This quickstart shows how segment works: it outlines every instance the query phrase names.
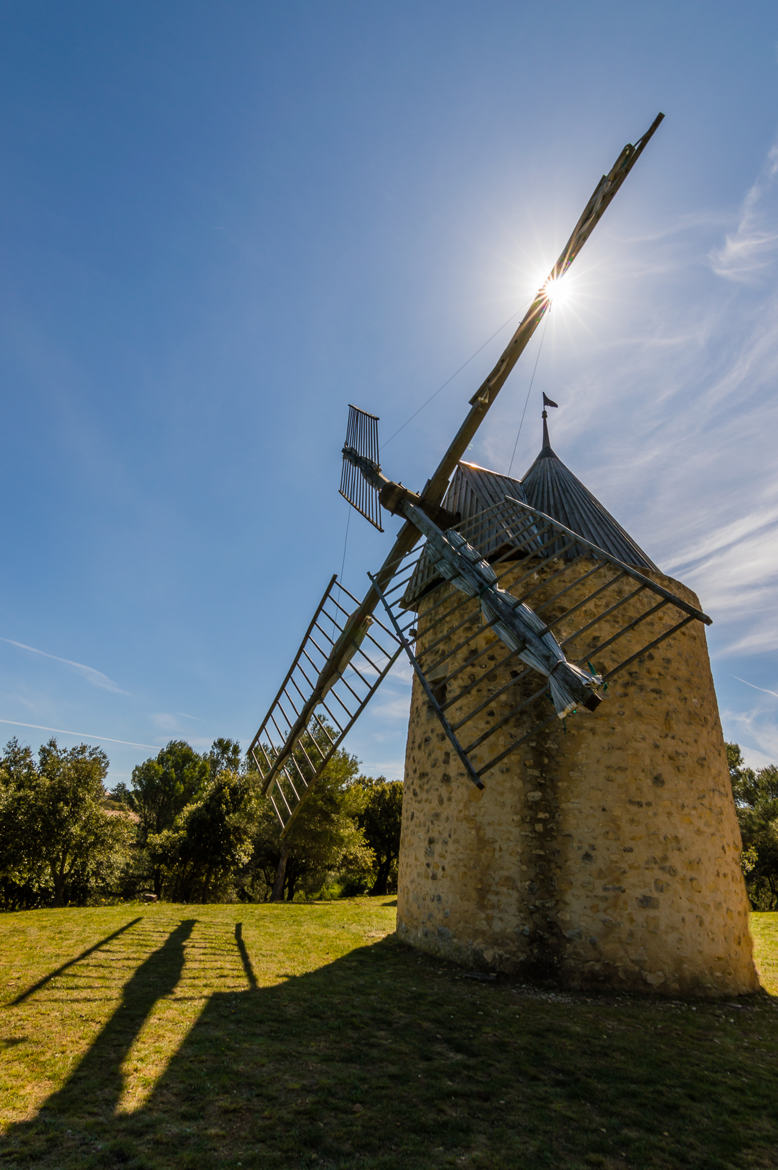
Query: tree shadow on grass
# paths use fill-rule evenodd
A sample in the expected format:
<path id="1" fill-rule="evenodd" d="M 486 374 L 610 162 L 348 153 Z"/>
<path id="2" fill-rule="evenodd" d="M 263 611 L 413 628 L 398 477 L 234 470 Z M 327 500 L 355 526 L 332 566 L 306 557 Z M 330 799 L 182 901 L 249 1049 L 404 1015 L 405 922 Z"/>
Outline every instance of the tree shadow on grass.
<path id="1" fill-rule="evenodd" d="M 188 920 L 140 967 L 127 986 L 123 1003 L 62 1090 L 53 1096 L 37 1118 L 10 1131 L 6 1167 L 86 1168 L 126 1166 L 139 1170 L 202 1168 L 422 1170 L 461 1166 L 494 1170 L 585 1167 L 729 1170 L 774 1167 L 778 1140 L 778 1014 L 773 1003 L 758 998 L 743 1004 L 695 1004 L 533 992 L 507 979 L 485 984 L 466 979 L 461 971 L 412 951 L 390 938 L 357 950 L 316 971 L 270 986 L 213 994 L 142 1108 L 129 1115 L 115 1115 L 122 1058 L 157 997 L 172 989 L 181 967 L 181 948 L 193 925 Z M 249 947 L 238 929 L 234 938 L 249 984 L 256 983 Z"/>

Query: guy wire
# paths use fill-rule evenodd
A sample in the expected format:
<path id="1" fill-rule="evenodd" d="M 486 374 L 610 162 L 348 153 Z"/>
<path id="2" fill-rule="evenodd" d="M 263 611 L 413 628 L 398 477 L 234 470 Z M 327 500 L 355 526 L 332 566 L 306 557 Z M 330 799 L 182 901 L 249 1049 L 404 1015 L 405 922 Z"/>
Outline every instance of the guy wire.
<path id="1" fill-rule="evenodd" d="M 514 311 L 485 342 L 480 345 L 429 397 L 401 424 L 383 444 L 384 448 L 424 409 L 459 375 L 483 350 L 488 345 L 519 315 L 519 311 Z"/>
<path id="2" fill-rule="evenodd" d="M 536 357 L 524 404 L 511 458 L 508 470 L 508 476 L 510 476 L 527 408 L 534 381 L 540 355 L 542 349 L 545 336 L 546 324 L 548 316 L 548 312 L 544 315 Z"/>
<path id="3" fill-rule="evenodd" d="M 350 521 L 352 510 L 350 504 L 347 508 L 347 519 L 344 538 L 343 551 L 340 574 L 337 579 L 337 583 L 342 586 L 347 549 Z M 331 619 L 332 621 L 332 636 L 333 642 L 337 641 L 336 630 L 338 629 L 334 614 Z"/>
<path id="4" fill-rule="evenodd" d="M 350 523 L 351 513 L 352 510 L 350 506 L 347 509 L 347 520 L 345 532 L 342 561 L 339 580 L 342 582 L 344 572 Z"/>

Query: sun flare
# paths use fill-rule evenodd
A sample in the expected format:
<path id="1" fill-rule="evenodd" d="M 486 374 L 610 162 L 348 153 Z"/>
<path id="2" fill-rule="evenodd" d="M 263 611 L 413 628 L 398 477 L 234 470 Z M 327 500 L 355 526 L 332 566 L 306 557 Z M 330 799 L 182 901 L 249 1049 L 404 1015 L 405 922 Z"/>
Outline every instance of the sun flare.
<path id="1" fill-rule="evenodd" d="M 555 278 L 550 276 L 543 285 L 543 290 L 548 301 L 551 306 L 557 307 L 567 303 L 570 299 L 572 288 L 571 279 L 569 273 Z"/>

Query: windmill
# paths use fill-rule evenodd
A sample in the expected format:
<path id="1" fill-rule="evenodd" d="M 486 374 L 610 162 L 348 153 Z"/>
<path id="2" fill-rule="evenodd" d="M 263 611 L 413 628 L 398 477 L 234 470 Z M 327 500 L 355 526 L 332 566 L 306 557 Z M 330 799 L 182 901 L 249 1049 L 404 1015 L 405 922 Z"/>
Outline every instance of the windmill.
<path id="1" fill-rule="evenodd" d="M 663 118 L 660 113 L 643 136 L 625 147 L 593 193 L 559 257 L 493 369 L 472 396 L 465 419 L 419 494 L 388 478 L 381 467 L 377 417 L 350 405 L 339 492 L 372 524 L 382 530 L 383 510 L 404 519 L 397 538 L 361 602 L 333 575 L 249 750 L 285 833 L 310 789 L 402 653 L 415 672 L 406 766 L 397 931 L 410 942 L 460 961 L 563 977 L 565 981 L 716 993 L 752 990 L 754 977 L 744 916 L 743 880 L 731 872 L 736 842 L 731 797 L 714 816 L 710 836 L 723 835 L 728 850 L 723 881 L 728 916 L 737 918 L 740 934 L 710 978 L 699 969 L 721 945 L 720 938 L 691 942 L 701 960 L 689 967 L 686 945 L 678 946 L 672 974 L 660 971 L 647 940 L 657 924 L 641 931 L 624 908 L 615 942 L 602 941 L 599 926 L 583 951 L 576 941 L 600 911 L 599 893 L 580 911 L 564 902 L 562 887 L 588 878 L 587 861 L 597 854 L 560 827 L 581 795 L 567 775 L 593 777 L 605 743 L 615 757 L 652 733 L 653 695 L 672 688 L 656 665 L 667 639 L 682 641 L 682 655 L 705 675 L 690 630 L 710 622 L 689 590 L 664 576 L 555 456 L 550 444 L 544 408 L 542 453 L 522 483 L 460 461 L 549 306 L 549 287 L 568 270 Z M 629 891 L 628 865 L 616 872 L 608 845 L 601 870 L 605 904 Z M 495 860 L 477 898 L 466 895 L 486 849 L 509 859 L 504 873 Z M 574 860 L 560 867 L 561 835 L 574 839 Z M 673 913 L 673 923 L 687 911 L 684 891 Z M 664 822 L 645 844 L 649 852 L 667 827 Z M 589 836 L 610 832 L 584 818 Z M 645 892 L 643 909 L 655 909 L 656 895 Z M 619 839 L 619 847 L 628 856 L 636 847 Z M 618 805 L 632 802 L 625 790 Z"/>

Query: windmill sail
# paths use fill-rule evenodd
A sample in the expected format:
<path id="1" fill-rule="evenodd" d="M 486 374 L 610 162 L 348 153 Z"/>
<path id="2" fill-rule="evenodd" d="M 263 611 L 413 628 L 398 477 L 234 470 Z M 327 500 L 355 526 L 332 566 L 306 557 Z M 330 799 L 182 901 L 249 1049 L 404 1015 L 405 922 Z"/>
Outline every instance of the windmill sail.
<path id="1" fill-rule="evenodd" d="M 606 686 L 692 620 L 709 624 L 711 618 L 676 594 L 529 505 L 508 497 L 461 524 L 460 533 L 472 546 L 501 549 L 490 565 L 502 586 L 552 628 L 564 653 L 585 662 Z M 454 747 L 472 779 L 477 782 L 559 714 L 548 706 L 549 693 L 530 664 L 519 662 L 513 649 L 496 638 L 497 616 L 485 621 L 483 609 L 450 585 L 425 545 L 402 558 L 390 587 L 380 590 L 382 604 Z"/>
<path id="2" fill-rule="evenodd" d="M 321 773 L 401 653 L 401 642 L 387 626 L 375 617 L 366 617 L 325 674 L 325 669 L 358 601 L 333 575 L 328 584 L 284 680 L 248 751 L 263 780 L 263 792 L 268 796 L 284 829 L 289 825 L 309 787 Z"/>
<path id="3" fill-rule="evenodd" d="M 340 494 L 373 525 L 380 531 L 383 531 L 381 520 L 381 506 L 378 489 L 367 481 L 356 466 L 344 454 L 342 468 Z M 346 433 L 345 450 L 358 452 L 362 456 L 378 467 L 379 464 L 378 424 L 379 419 L 375 416 L 350 405 Z"/>
<path id="4" fill-rule="evenodd" d="M 319 742 L 320 754 L 311 741 L 322 735 L 317 708 L 331 688 L 341 693 L 342 663 L 348 662 L 400 564 L 419 541 L 419 529 L 407 519 L 380 569 L 370 576 L 371 588 L 354 609 L 343 608 L 341 625 L 336 625 L 329 651 L 323 643 L 318 675 L 309 661 L 311 675 L 294 684 L 306 645 L 305 639 L 286 679 L 252 743 L 251 752 L 265 779 L 266 789 L 279 797 L 276 809 L 283 824 L 288 825 L 312 781 L 318 775 L 385 676 L 401 648 L 401 641 L 385 644 L 386 660 L 377 670 L 373 685 L 353 696 L 353 707 L 343 696 L 346 709 L 329 746 Z M 563 275 L 576 258 L 662 120 L 661 112 L 642 136 L 624 147 L 608 173 L 601 178 L 543 286 L 539 290 L 494 367 L 470 400 L 469 411 L 417 500 L 422 511 L 435 521 L 452 474 L 549 307 L 547 284 Z M 340 492 L 378 528 L 381 524 L 380 503 L 386 502 L 377 479 L 360 488 L 352 474 L 358 468 L 344 469 Z M 378 461 L 363 449 L 374 440 L 370 423 L 353 433 L 364 462 L 379 471 Z M 396 638 L 396 632 L 382 625 L 382 637 Z M 318 628 L 316 615 L 308 634 Z M 328 598 L 326 591 L 317 615 Z M 298 701 L 291 701 L 293 691 Z"/>
<path id="5" fill-rule="evenodd" d="M 424 553 L 432 562 L 437 573 L 467 597 L 478 598 L 482 617 L 507 649 L 548 681 L 549 692 L 559 718 L 563 718 L 581 705 L 593 710 L 601 700 L 598 688 L 601 681 L 593 672 L 587 673 L 568 660 L 547 623 L 528 606 L 499 585 L 496 573 L 481 552 L 458 530 L 441 532 L 418 507 L 405 505 L 404 512 L 427 537 Z"/>

